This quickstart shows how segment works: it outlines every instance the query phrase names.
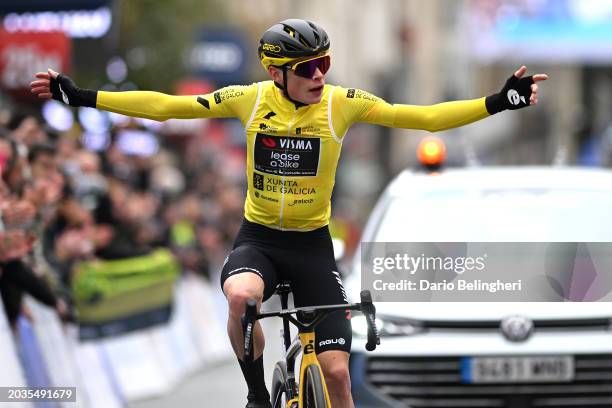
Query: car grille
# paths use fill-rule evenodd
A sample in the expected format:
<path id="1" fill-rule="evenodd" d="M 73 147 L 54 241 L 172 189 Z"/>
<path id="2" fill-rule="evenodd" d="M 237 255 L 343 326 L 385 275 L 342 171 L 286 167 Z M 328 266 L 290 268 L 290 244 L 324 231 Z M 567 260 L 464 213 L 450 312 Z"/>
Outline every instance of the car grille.
<path id="1" fill-rule="evenodd" d="M 367 381 L 379 391 L 411 408 L 439 407 L 454 408 L 498 407 L 509 408 L 553 407 L 562 408 L 612 408 L 612 355 L 575 355 L 575 377 L 572 382 L 556 383 L 486 384 L 461 384 L 461 357 L 370 357 L 367 363 Z"/>

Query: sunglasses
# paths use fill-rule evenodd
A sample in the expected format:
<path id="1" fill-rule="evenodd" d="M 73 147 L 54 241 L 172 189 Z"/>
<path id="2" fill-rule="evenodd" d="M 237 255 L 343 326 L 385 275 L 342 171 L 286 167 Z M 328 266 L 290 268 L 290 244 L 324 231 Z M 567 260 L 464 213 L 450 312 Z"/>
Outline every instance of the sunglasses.
<path id="1" fill-rule="evenodd" d="M 293 70 L 296 75 L 309 79 L 313 77 L 318 68 L 322 74 L 326 74 L 330 67 L 331 63 L 331 59 L 329 55 L 324 55 L 322 56 L 315 57 L 305 60 L 299 61 L 289 66 L 290 69 Z"/>

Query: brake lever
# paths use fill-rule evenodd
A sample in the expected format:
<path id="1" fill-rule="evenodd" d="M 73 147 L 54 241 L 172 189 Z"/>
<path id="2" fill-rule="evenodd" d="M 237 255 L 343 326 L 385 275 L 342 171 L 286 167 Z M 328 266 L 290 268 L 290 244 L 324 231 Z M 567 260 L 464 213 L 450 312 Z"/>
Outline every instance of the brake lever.
<path id="1" fill-rule="evenodd" d="M 376 308 L 372 302 L 371 293 L 367 290 L 365 290 L 360 293 L 361 301 L 361 310 L 366 318 L 368 330 L 367 331 L 367 342 L 365 347 L 367 351 L 372 351 L 376 349 L 376 346 L 380 344 L 380 338 L 378 330 L 376 324 Z"/>
<path id="2" fill-rule="evenodd" d="M 257 311 L 256 306 L 257 304 L 254 300 L 250 299 L 246 302 L 245 313 L 242 317 L 241 320 L 243 328 L 244 338 L 244 350 L 243 348 L 245 362 L 253 362 L 253 340 L 255 323 Z"/>

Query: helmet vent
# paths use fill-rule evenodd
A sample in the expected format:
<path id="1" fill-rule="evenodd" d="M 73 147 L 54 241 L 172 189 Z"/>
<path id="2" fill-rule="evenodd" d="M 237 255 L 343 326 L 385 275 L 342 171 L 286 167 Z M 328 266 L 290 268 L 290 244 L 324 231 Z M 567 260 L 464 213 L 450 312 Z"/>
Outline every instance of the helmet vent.
<path id="1" fill-rule="evenodd" d="M 299 38 L 300 43 L 306 47 L 311 48 L 313 47 L 304 37 L 300 35 Z"/>
<path id="2" fill-rule="evenodd" d="M 291 36 L 294 37 L 296 36 L 296 32 L 288 26 L 284 25 L 283 28 L 284 31 Z"/>
<path id="3" fill-rule="evenodd" d="M 289 51 L 299 51 L 299 48 L 292 44 L 284 41 L 282 43 L 285 49 Z"/>

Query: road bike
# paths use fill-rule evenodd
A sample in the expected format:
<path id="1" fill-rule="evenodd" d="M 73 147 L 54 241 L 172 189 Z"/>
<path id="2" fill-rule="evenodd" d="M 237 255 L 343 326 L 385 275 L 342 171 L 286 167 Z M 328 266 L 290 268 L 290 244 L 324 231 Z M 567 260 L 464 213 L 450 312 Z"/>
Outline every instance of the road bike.
<path id="1" fill-rule="evenodd" d="M 248 300 L 242 321 L 244 332 L 244 355 L 245 361 L 253 361 L 253 335 L 256 320 L 272 317 L 281 317 L 283 321 L 282 333 L 285 354 L 283 360 L 276 363 L 273 375 L 271 399 L 272 407 L 277 408 L 332 408 L 325 380 L 315 350 L 315 327 L 332 312 L 341 311 L 360 311 L 366 318 L 368 330 L 366 347 L 368 351 L 373 351 L 380 342 L 375 320 L 376 311 L 369 291 L 361 291 L 359 303 L 304 307 L 288 309 L 288 298 L 291 291 L 290 283 L 284 282 L 277 286 L 276 293 L 280 296 L 282 310 L 271 312 L 257 313 L 255 300 Z M 302 357 L 299 375 L 299 382 L 296 383 L 295 372 L 296 358 L 301 351 Z M 298 327 L 298 334 L 291 340 L 289 322 Z"/>

